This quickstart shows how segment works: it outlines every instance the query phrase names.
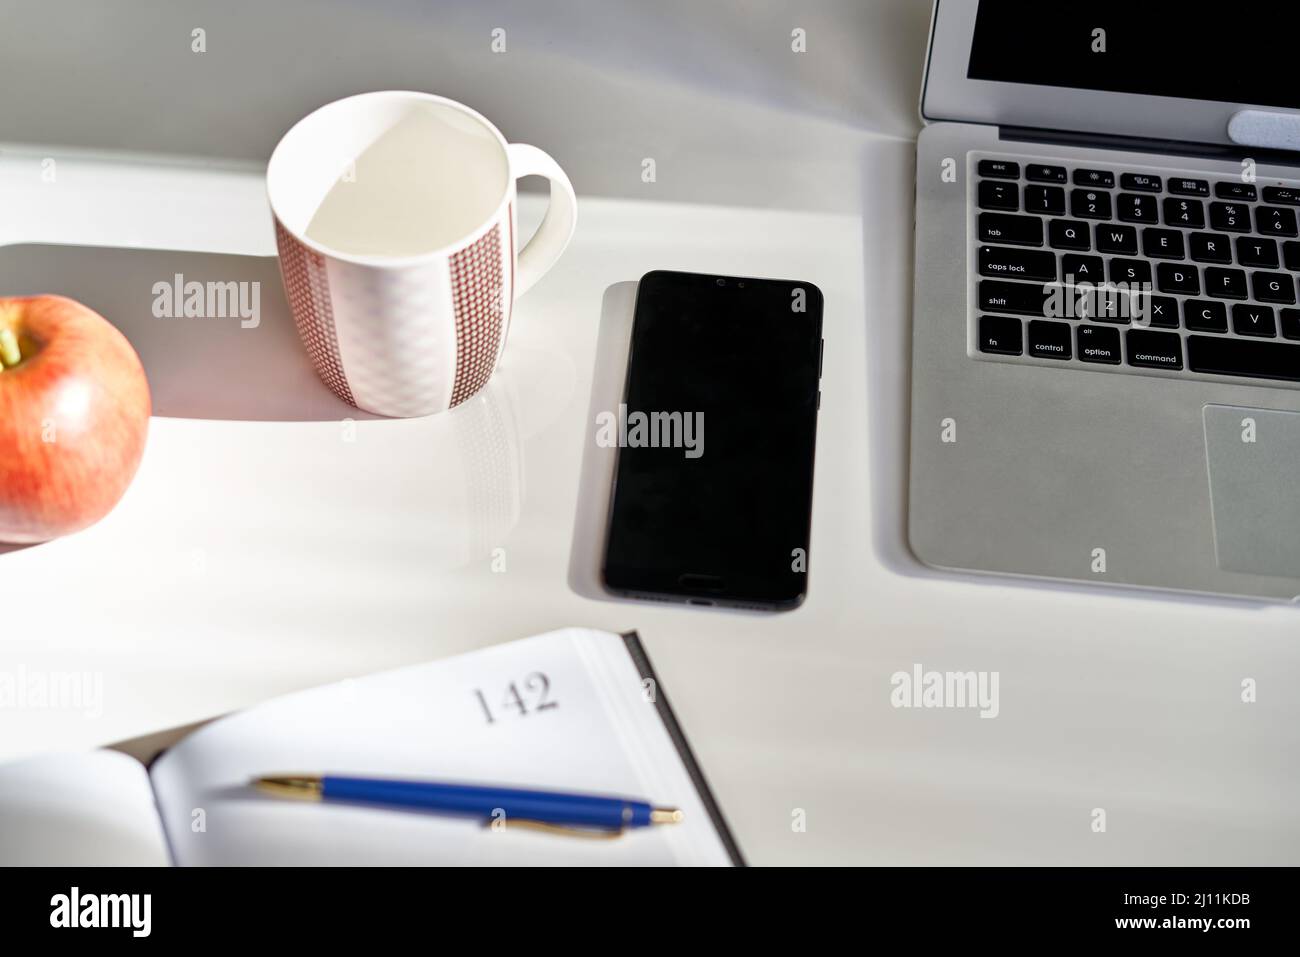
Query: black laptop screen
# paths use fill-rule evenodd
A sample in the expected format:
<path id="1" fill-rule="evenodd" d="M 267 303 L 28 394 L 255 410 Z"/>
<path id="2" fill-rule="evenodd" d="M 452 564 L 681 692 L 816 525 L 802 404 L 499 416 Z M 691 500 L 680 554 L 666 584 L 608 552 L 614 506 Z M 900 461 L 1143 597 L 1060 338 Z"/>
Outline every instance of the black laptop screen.
<path id="1" fill-rule="evenodd" d="M 1300 107 L 1300 58 L 1297 54 L 1300 3 L 1276 2 L 1204 5 L 1177 0 L 980 0 L 967 76 L 973 79 L 1285 107 Z"/>

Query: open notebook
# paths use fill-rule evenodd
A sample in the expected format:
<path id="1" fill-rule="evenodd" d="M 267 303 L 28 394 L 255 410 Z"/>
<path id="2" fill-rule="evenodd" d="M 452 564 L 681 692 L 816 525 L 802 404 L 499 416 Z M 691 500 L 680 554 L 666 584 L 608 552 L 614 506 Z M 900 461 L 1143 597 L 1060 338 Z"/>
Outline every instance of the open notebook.
<path id="1" fill-rule="evenodd" d="M 221 865 L 351 864 L 722 865 L 744 863 L 635 636 L 568 628 L 471 653 L 288 695 L 204 725 L 161 754 L 148 769 L 120 751 L 51 755 L 0 767 L 0 864 L 55 863 Z M 249 779 L 264 774 L 322 772 L 449 781 L 621 795 L 682 809 L 682 823 L 635 830 L 609 841 L 487 826 L 483 821 L 363 806 L 278 799 L 250 788 Z"/>

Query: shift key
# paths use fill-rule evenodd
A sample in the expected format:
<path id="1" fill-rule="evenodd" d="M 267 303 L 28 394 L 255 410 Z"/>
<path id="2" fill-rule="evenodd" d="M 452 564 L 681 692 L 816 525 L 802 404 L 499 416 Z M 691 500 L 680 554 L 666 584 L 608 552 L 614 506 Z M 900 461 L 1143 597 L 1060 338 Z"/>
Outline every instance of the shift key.
<path id="1" fill-rule="evenodd" d="M 1027 283 L 1005 282 L 993 280 L 981 280 L 978 285 L 978 308 L 982 311 L 1037 316 L 1046 315 L 1045 304 L 1051 291 L 1038 283 Z"/>
<path id="2" fill-rule="evenodd" d="M 980 241 L 985 242 L 1035 246 L 1043 246 L 1043 230 L 1042 221 L 1039 217 L 993 213 L 981 213 L 978 218 L 978 231 Z"/>
<path id="3" fill-rule="evenodd" d="M 1056 255 L 1049 251 L 1031 250 L 1000 246 L 981 246 L 978 252 L 978 267 L 981 275 L 1043 282 L 1057 279 Z"/>

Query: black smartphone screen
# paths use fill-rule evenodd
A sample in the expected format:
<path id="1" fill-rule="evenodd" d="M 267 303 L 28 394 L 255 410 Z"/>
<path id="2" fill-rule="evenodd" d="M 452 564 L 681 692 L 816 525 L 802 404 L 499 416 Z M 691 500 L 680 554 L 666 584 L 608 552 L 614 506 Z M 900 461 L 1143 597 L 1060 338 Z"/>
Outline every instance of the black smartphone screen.
<path id="1" fill-rule="evenodd" d="M 607 587 L 616 593 L 746 607 L 784 608 L 800 603 L 806 586 L 821 355 L 822 294 L 810 283 L 656 271 L 645 275 L 639 285 L 623 406 L 598 417 L 596 441 L 619 446 L 603 575 Z"/>

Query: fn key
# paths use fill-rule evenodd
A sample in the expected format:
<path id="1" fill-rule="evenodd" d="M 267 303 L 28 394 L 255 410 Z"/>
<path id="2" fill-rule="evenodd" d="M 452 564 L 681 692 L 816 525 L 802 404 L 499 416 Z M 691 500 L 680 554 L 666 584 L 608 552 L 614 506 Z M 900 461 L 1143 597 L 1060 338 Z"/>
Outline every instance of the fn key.
<path id="1" fill-rule="evenodd" d="M 1004 355 L 1020 355 L 1022 351 L 1022 332 L 1020 319 L 1007 317 L 983 316 L 979 318 L 978 333 L 978 346 L 981 352 Z"/>

